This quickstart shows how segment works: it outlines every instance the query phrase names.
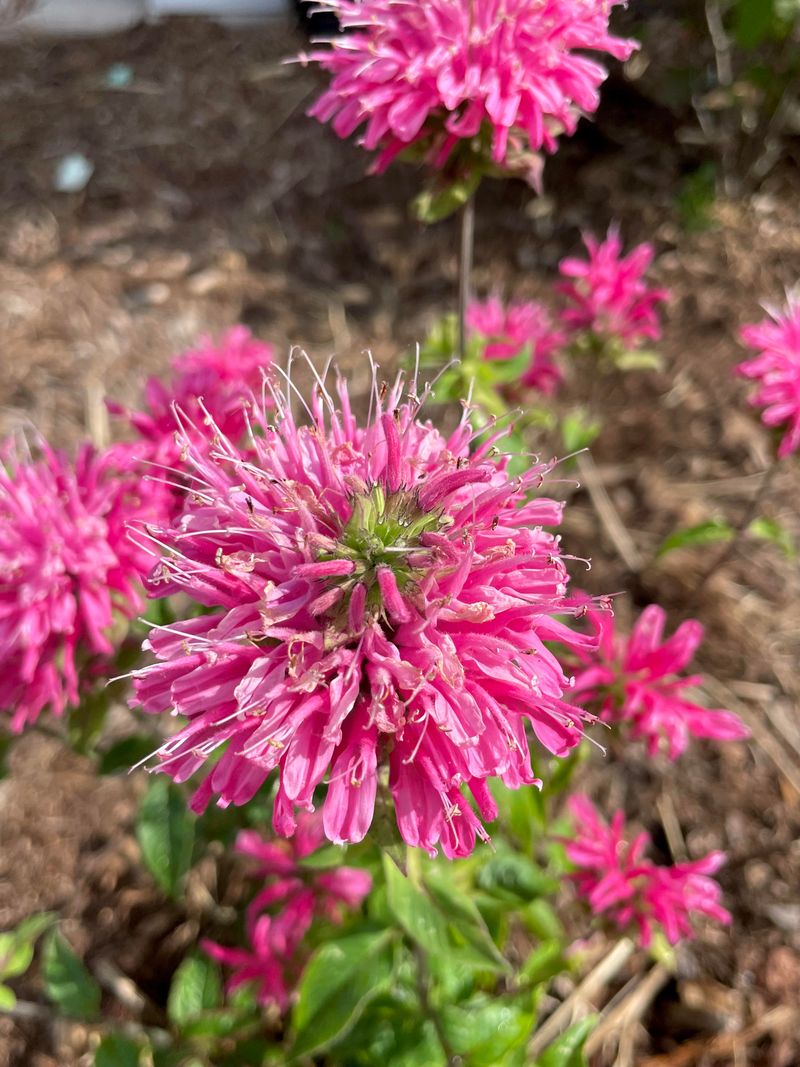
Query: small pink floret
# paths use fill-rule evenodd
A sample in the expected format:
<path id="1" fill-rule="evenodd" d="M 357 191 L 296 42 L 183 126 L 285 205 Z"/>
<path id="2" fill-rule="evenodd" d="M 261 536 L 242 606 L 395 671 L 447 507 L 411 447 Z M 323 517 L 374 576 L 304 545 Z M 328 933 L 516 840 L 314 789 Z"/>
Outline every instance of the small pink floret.
<path id="1" fill-rule="evenodd" d="M 589 610 L 588 614 L 600 636 L 597 651 L 580 654 L 584 669 L 577 671 L 574 692 L 580 702 L 599 700 L 602 704 L 601 719 L 613 723 L 628 723 L 632 738 L 645 740 L 649 754 L 655 755 L 664 744 L 672 761 L 682 754 L 692 736 L 722 741 L 746 738 L 750 732 L 736 715 L 726 710 L 705 708 L 691 700 L 684 691 L 703 682 L 700 676 L 682 676 L 702 641 L 703 629 L 699 622 L 687 619 L 670 638 L 664 640 L 665 612 L 654 604 L 642 611 L 628 639 L 616 633 L 612 613 Z"/>
<path id="2" fill-rule="evenodd" d="M 560 263 L 560 273 L 568 280 L 557 286 L 570 302 L 561 317 L 565 326 L 574 333 L 588 333 L 603 341 L 619 341 L 627 349 L 636 349 L 646 341 L 656 341 L 662 336 L 657 306 L 669 298 L 669 291 L 650 287 L 644 278 L 654 256 L 653 246 L 647 243 L 637 246 L 626 256 L 622 256 L 622 242 L 616 229 L 612 228 L 604 242 L 599 242 L 590 235 L 583 235 L 589 259 L 567 258 Z"/>
<path id="3" fill-rule="evenodd" d="M 559 133 L 574 134 L 580 115 L 593 113 L 599 105 L 599 87 L 608 75 L 602 64 L 585 53 L 594 52 L 626 60 L 638 45 L 609 34 L 611 9 L 625 0 L 425 0 L 322 0 L 321 6 L 334 12 L 348 32 L 300 60 L 317 62 L 332 75 L 330 86 L 309 111 L 322 122 L 331 122 L 336 133 L 344 139 L 360 128 L 363 147 L 378 153 L 374 169 L 381 171 L 409 146 L 418 146 L 433 167 L 444 167 L 462 142 L 470 142 L 486 130 L 491 160 L 498 166 L 538 174 L 530 154 L 555 150 Z"/>
<path id="4" fill-rule="evenodd" d="M 259 1004 L 274 1004 L 283 1014 L 290 1005 L 293 991 L 304 964 L 303 941 L 313 921 L 319 918 L 339 924 L 349 910 L 357 909 L 371 890 L 372 878 L 368 872 L 358 868 L 338 867 L 328 870 L 303 869 L 299 861 L 315 852 L 325 839 L 320 814 L 303 814 L 299 817 L 293 841 L 268 841 L 252 830 L 240 832 L 236 844 L 236 851 L 254 860 L 253 878 L 265 882 L 247 909 L 246 932 L 249 944 L 245 949 L 222 946 L 206 939 L 201 945 L 207 954 L 233 971 L 227 986 L 229 993 L 248 982 L 254 984 Z"/>
<path id="5" fill-rule="evenodd" d="M 542 304 L 534 302 L 513 302 L 505 306 L 496 296 L 483 301 L 474 301 L 467 310 L 467 324 L 471 333 L 482 338 L 485 342 L 483 353 L 486 360 L 511 360 L 516 358 L 527 348 L 530 353 L 530 362 L 521 379 L 523 385 L 547 395 L 555 393 L 563 377 L 553 357 L 564 345 L 567 338 L 564 332 L 553 327 L 549 314 Z"/>
<path id="6" fill-rule="evenodd" d="M 656 929 L 660 928 L 671 945 L 694 936 L 693 917 L 702 915 L 724 924 L 730 923 L 731 915 L 721 904 L 721 889 L 711 876 L 723 865 L 725 858 L 722 852 L 713 852 L 699 860 L 668 866 L 657 866 L 643 857 L 649 843 L 649 836 L 642 832 L 629 842 L 623 812 L 617 811 L 608 825 L 586 796 L 574 796 L 568 803 L 575 827 L 574 837 L 564 840 L 567 857 L 578 869 L 572 876 L 578 891 L 596 915 L 605 917 L 623 930 L 636 927 L 642 947 L 649 947 Z"/>
<path id="7" fill-rule="evenodd" d="M 736 369 L 739 375 L 754 380 L 759 388 L 750 398 L 750 404 L 764 409 L 761 415 L 763 423 L 770 428 L 781 428 L 785 431 L 778 448 L 778 456 L 783 459 L 800 449 L 800 297 L 794 296 L 789 298 L 785 309 L 771 311 L 771 317 L 763 322 L 746 326 L 741 333 L 743 342 L 757 352 L 756 358 L 740 363 Z"/>

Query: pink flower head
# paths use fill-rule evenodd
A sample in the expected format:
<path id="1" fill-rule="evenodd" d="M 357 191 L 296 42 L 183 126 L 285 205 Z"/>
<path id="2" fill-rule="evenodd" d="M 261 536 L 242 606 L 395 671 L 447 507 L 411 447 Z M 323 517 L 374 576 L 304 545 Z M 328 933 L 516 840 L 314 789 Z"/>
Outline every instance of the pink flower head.
<path id="1" fill-rule="evenodd" d="M 331 121 L 335 132 L 344 139 L 363 126 L 361 142 L 368 151 L 378 151 L 374 170 L 381 172 L 408 146 L 418 146 L 436 169 L 444 166 L 458 144 L 484 138 L 493 163 L 506 169 L 531 169 L 530 153 L 556 150 L 558 133 L 574 134 L 580 114 L 592 114 L 599 104 L 599 87 L 608 73 L 601 64 L 584 53 L 594 51 L 627 60 L 637 43 L 611 36 L 608 26 L 611 9 L 625 0 L 425 0 L 322 0 L 321 6 L 334 11 L 343 27 L 355 31 L 332 40 L 330 47 L 300 58 L 316 61 L 333 76 L 330 86 L 308 113 L 324 122 Z"/>
<path id="2" fill-rule="evenodd" d="M 484 358 L 488 360 L 515 360 L 527 347 L 530 352 L 530 363 L 521 380 L 523 384 L 546 395 L 553 395 L 562 379 L 562 375 L 552 357 L 566 342 L 565 334 L 553 328 L 548 312 L 542 305 L 535 302 L 510 303 L 506 308 L 496 296 L 482 302 L 474 301 L 467 310 L 467 323 L 469 330 L 485 339 Z"/>
<path id="3" fill-rule="evenodd" d="M 96 668 L 98 659 L 108 665 L 127 627 L 119 625 L 134 616 L 142 604 L 141 579 L 153 566 L 153 556 L 128 536 L 127 523 L 163 519 L 158 487 L 143 482 L 126 467 L 127 451 L 115 448 L 102 455 L 87 446 L 81 449 L 74 464 L 42 443 L 39 460 L 18 460 L 11 441 L 0 446 L 0 708 L 12 712 L 11 727 L 16 733 L 35 721 L 46 707 L 59 717 L 68 705 L 78 705 L 85 673 Z"/>
<path id="4" fill-rule="evenodd" d="M 112 413 L 125 416 L 141 438 L 140 454 L 144 460 L 172 468 L 179 463 L 179 449 L 175 441 L 176 423 L 175 407 L 179 410 L 189 423 L 203 421 L 207 413 L 226 436 L 239 441 L 246 428 L 245 408 L 252 394 L 262 395 L 263 376 L 270 371 L 273 361 L 273 347 L 254 338 L 246 327 L 239 325 L 227 330 L 216 346 L 209 337 L 202 338 L 198 347 L 180 354 L 171 361 L 172 376 L 166 383 L 155 377 L 148 378 L 145 388 L 146 410 L 133 413 L 113 402 L 108 405 Z"/>
<path id="5" fill-rule="evenodd" d="M 605 241 L 599 242 L 590 235 L 584 235 L 584 243 L 589 254 L 588 260 L 569 258 L 563 259 L 559 267 L 561 275 L 570 280 L 557 287 L 569 300 L 570 306 L 562 312 L 562 320 L 572 331 L 591 334 L 603 341 L 619 341 L 628 349 L 634 349 L 647 340 L 658 340 L 662 334 L 656 306 L 669 298 L 668 290 L 649 288 L 644 277 L 654 257 L 653 245 L 644 243 L 636 247 L 626 257 L 621 257 L 622 243 L 617 230 L 612 227 Z"/>
<path id="6" fill-rule="evenodd" d="M 581 702 L 596 699 L 602 700 L 602 719 L 606 722 L 631 724 L 631 737 L 646 740 L 649 755 L 654 755 L 665 741 L 669 758 L 673 761 L 686 749 L 690 736 L 727 740 L 749 737 L 749 732 L 739 718 L 729 711 L 707 709 L 689 700 L 684 691 L 703 682 L 700 675 L 679 677 L 693 657 L 703 638 L 703 627 L 695 620 L 684 621 L 668 640 L 663 639 L 666 614 L 659 606 L 651 605 L 643 611 L 627 640 L 615 632 L 611 612 L 588 611 L 589 615 L 599 634 L 599 644 L 595 652 L 579 653 L 585 668 L 576 675 L 574 694 Z"/>
<path id="7" fill-rule="evenodd" d="M 720 904 L 721 888 L 711 877 L 726 861 L 723 852 L 713 852 L 700 860 L 669 866 L 657 866 L 643 858 L 650 841 L 648 834 L 641 833 L 628 843 L 624 814 L 617 810 L 609 825 L 604 821 L 586 796 L 573 796 L 568 803 L 576 828 L 574 837 L 564 841 L 567 857 L 578 868 L 572 877 L 581 896 L 585 898 L 596 915 L 605 917 L 624 930 L 635 924 L 643 948 L 651 944 L 655 926 L 660 927 L 671 945 L 694 936 L 693 915 L 703 915 L 725 924 L 731 923 L 731 914 Z"/>
<path id="8" fill-rule="evenodd" d="M 492 439 L 469 451 L 474 435 L 467 416 L 447 439 L 419 416 L 420 400 L 404 398 L 399 383 L 372 398 L 372 415 L 364 429 L 354 419 L 344 382 L 338 384 L 339 407 L 319 381 L 310 401 L 310 426 L 295 423 L 289 397 L 275 393 L 277 420 L 273 426 L 257 407 L 251 450 L 244 454 L 219 434 L 213 450 L 185 441 L 196 487 L 179 522 L 158 537 L 171 551 L 151 579 L 154 596 L 183 591 L 210 610 L 149 638 L 156 661 L 134 678 L 138 703 L 151 713 L 174 710 L 188 722 L 162 746 L 162 768 L 181 782 L 197 771 L 214 751 L 225 746 L 192 802 L 200 811 L 215 794 L 222 805 L 247 803 L 276 768 L 281 776 L 273 814 L 276 831 L 287 836 L 295 831 L 295 808 L 313 809 L 317 787 L 327 784 L 323 810 L 324 833 L 335 843 L 360 841 L 372 822 L 379 779 L 386 771 L 401 834 L 407 843 L 435 853 L 439 842 L 447 856 L 465 856 L 486 833 L 462 787 L 468 787 L 483 818 L 497 816 L 485 780 L 498 776 L 510 787 L 533 783 L 525 723 L 549 751 L 563 756 L 579 741 L 584 714 L 564 701 L 569 682 L 547 641 L 586 642 L 556 618 L 573 612 L 558 538 L 543 528 L 559 524 L 562 505 L 534 495 L 547 468 L 536 467 L 510 482 Z"/>
<path id="9" fill-rule="evenodd" d="M 754 406 L 763 407 L 762 420 L 767 427 L 784 427 L 786 431 L 778 449 L 779 458 L 784 458 L 800 448 L 800 297 L 789 297 L 785 310 L 772 310 L 770 319 L 744 328 L 741 334 L 743 342 L 760 354 L 756 358 L 740 363 L 736 368 L 738 375 L 758 381 L 759 388 L 749 401 Z"/>
<path id="10" fill-rule="evenodd" d="M 204 950 L 213 958 L 235 970 L 227 986 L 230 992 L 246 982 L 256 982 L 260 1004 L 274 1003 L 282 1013 L 288 1008 L 292 991 L 303 967 L 302 942 L 316 916 L 340 924 L 346 911 L 358 908 L 371 889 L 372 879 L 368 872 L 357 868 L 341 867 L 327 871 L 303 870 L 298 861 L 314 852 L 324 839 L 321 816 L 302 813 L 292 842 L 269 842 L 254 831 L 240 831 L 236 845 L 236 851 L 255 860 L 254 878 L 267 880 L 248 908 L 246 923 L 249 948 L 228 948 L 209 941 L 202 942 Z"/>

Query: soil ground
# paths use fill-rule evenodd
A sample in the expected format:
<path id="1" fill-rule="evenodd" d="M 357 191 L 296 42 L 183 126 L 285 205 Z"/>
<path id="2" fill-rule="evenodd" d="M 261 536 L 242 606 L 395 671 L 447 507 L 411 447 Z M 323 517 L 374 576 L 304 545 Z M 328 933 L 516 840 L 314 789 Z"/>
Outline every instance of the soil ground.
<path id="1" fill-rule="evenodd" d="M 697 745 L 677 765 L 653 764 L 634 749 L 591 769 L 588 784 L 649 829 L 666 853 L 695 855 L 722 847 L 731 857 L 720 878 L 735 921 L 729 930 L 711 930 L 680 952 L 678 974 L 627 1028 L 621 1063 L 796 1066 L 800 1061 L 800 726 L 798 720 L 799 568 L 773 545 L 748 542 L 706 586 L 696 587 L 714 549 L 676 553 L 657 566 L 648 562 L 668 532 L 717 516 L 740 519 L 757 489 L 772 449 L 730 371 L 741 356 L 735 332 L 800 276 L 797 174 L 780 165 L 754 198 L 717 202 L 711 228 L 687 233 L 676 211 L 676 189 L 697 161 L 681 132 L 692 116 L 674 118 L 622 77 L 610 85 L 597 120 L 548 164 L 544 199 L 518 183 L 487 183 L 479 196 L 475 287 L 523 298 L 544 293 L 562 256 L 577 249 L 581 228 L 601 234 L 613 219 L 621 220 L 626 243 L 653 239 L 659 254 L 655 275 L 672 290 L 659 373 L 599 376 L 591 367 L 574 365 L 561 407 L 582 403 L 601 415 L 605 426 L 593 450 L 598 485 L 632 536 L 643 563 L 631 573 L 584 487 L 561 486 L 570 497 L 564 534 L 570 552 L 593 559 L 593 571 L 578 578 L 593 591 L 623 591 L 617 607 L 623 621 L 652 599 L 670 609 L 673 623 L 692 614 L 708 626 L 699 666 L 710 675 L 708 699 L 743 713 L 754 730 L 753 742 L 714 748 Z M 303 116 L 321 82 L 318 73 L 278 61 L 303 45 L 289 33 L 238 34 L 198 22 L 182 21 L 98 41 L 20 44 L 0 49 L 0 433 L 37 430 L 66 446 L 88 432 L 101 442 L 108 433 L 103 394 L 135 405 L 146 373 L 163 371 L 169 356 L 203 334 L 242 320 L 283 352 L 299 344 L 319 363 L 336 352 L 357 394 L 366 388 L 368 347 L 384 367 L 405 355 L 455 298 L 457 233 L 452 220 L 427 229 L 410 221 L 406 204 L 417 189 L 418 175 L 398 167 L 383 181 L 365 178 L 365 155 Z M 197 935 L 197 909 L 168 906 L 140 870 L 131 827 L 140 781 L 97 779 L 89 765 L 49 738 L 29 735 L 15 748 L 10 776 L 0 785 L 0 929 L 42 908 L 60 912 L 71 940 L 95 968 L 111 960 L 157 1003 L 183 946 Z M 1 1067 L 64 1067 L 87 1062 L 85 1030 L 54 1027 L 45 1015 L 0 1020 Z M 780 469 L 761 510 L 800 538 L 797 468 Z M 59 158 L 82 152 L 95 168 L 85 192 L 57 193 L 53 181 Z M 108 71 L 117 62 L 129 65 L 134 79 L 126 89 L 108 88 Z"/>

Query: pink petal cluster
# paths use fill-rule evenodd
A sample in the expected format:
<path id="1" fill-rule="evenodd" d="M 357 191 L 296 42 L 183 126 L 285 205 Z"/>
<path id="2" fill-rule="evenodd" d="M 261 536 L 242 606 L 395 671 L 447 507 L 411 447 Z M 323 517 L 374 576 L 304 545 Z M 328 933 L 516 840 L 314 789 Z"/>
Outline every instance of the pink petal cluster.
<path id="1" fill-rule="evenodd" d="M 179 448 L 176 442 L 176 407 L 189 423 L 202 422 L 208 412 L 222 432 L 234 440 L 240 440 L 247 427 L 245 409 L 252 394 L 261 394 L 264 375 L 270 372 L 273 361 L 273 347 L 255 338 L 245 326 L 237 325 L 228 330 L 216 344 L 208 337 L 201 339 L 198 347 L 180 354 L 171 361 L 171 378 L 165 382 L 156 377 L 149 378 L 145 386 L 146 410 L 132 412 L 115 403 L 108 403 L 111 413 L 125 416 L 140 438 L 138 452 L 144 461 L 170 468 L 180 465 Z"/>
<path id="2" fill-rule="evenodd" d="M 800 297 L 790 297 L 785 310 L 772 310 L 770 319 L 744 327 L 741 335 L 744 342 L 759 353 L 756 358 L 740 363 L 737 367 L 737 373 L 758 383 L 758 389 L 750 399 L 752 406 L 763 407 L 762 420 L 767 427 L 784 427 L 786 431 L 778 448 L 779 457 L 784 458 L 800 449 Z"/>
<path id="3" fill-rule="evenodd" d="M 662 333 L 656 306 L 669 298 L 668 290 L 649 287 L 644 277 L 654 257 L 654 248 L 648 243 L 640 244 L 626 256 L 622 256 L 622 243 L 618 232 L 612 227 L 603 243 L 588 235 L 584 235 L 584 243 L 588 252 L 588 260 L 569 257 L 560 262 L 560 274 L 568 280 L 557 287 L 567 298 L 570 304 L 561 314 L 562 322 L 575 333 L 590 333 L 602 341 L 621 341 L 627 349 L 635 349 L 647 340 L 658 340 Z"/>
<path id="4" fill-rule="evenodd" d="M 724 864 L 725 856 L 720 852 L 713 852 L 699 860 L 668 866 L 657 866 L 643 858 L 650 840 L 646 833 L 640 833 L 628 844 L 624 815 L 620 810 L 615 813 L 610 824 L 606 823 L 586 796 L 573 796 L 568 803 L 575 825 L 575 835 L 564 842 L 568 859 L 578 868 L 572 877 L 581 896 L 585 898 L 596 915 L 605 916 L 623 930 L 637 926 L 642 947 L 651 945 L 655 927 L 660 927 L 670 944 L 694 937 L 693 916 L 701 914 L 724 924 L 730 923 L 731 915 L 721 904 L 721 887 L 710 877 Z"/>
<path id="5" fill-rule="evenodd" d="M 684 691 L 703 682 L 701 676 L 679 676 L 692 659 L 703 638 L 703 627 L 695 620 L 684 621 L 671 637 L 664 641 L 665 611 L 656 605 L 650 605 L 641 614 L 628 639 L 616 633 L 612 613 L 589 610 L 588 614 L 600 636 L 597 651 L 579 654 L 585 666 L 576 674 L 574 694 L 579 701 L 601 700 L 601 717 L 605 722 L 630 724 L 632 738 L 646 740 L 649 755 L 654 755 L 665 742 L 669 758 L 674 760 L 685 750 L 692 735 L 721 741 L 745 738 L 750 734 L 739 718 L 729 711 L 707 709 L 689 699 Z"/>
<path id="6" fill-rule="evenodd" d="M 562 504 L 535 495 L 547 468 L 537 467 L 510 482 L 504 458 L 489 439 L 475 448 L 467 414 L 447 439 L 419 416 L 420 400 L 403 396 L 402 384 L 373 394 L 371 416 L 363 429 L 353 416 L 344 382 L 338 383 L 338 406 L 319 381 L 309 403 L 310 426 L 296 424 L 288 397 L 275 392 L 277 419 L 272 425 L 256 404 L 251 450 L 243 451 L 215 431 L 214 449 L 184 441 L 193 472 L 192 494 L 179 521 L 157 537 L 170 550 L 151 579 L 154 596 L 184 592 L 209 610 L 151 635 L 148 644 L 157 661 L 134 675 L 138 703 L 150 713 L 176 712 L 188 722 L 163 745 L 161 768 L 183 782 L 223 747 L 192 802 L 199 811 L 216 795 L 221 805 L 247 803 L 276 768 L 281 776 L 273 813 L 276 832 L 287 836 L 295 830 L 295 808 L 313 810 L 315 790 L 326 783 L 322 822 L 328 839 L 337 843 L 360 841 L 371 826 L 380 780 L 382 804 L 392 796 L 401 835 L 409 845 L 465 856 L 487 832 L 462 788 L 467 786 L 484 820 L 497 817 L 486 779 L 499 776 L 511 788 L 533 783 L 526 725 L 549 751 L 563 756 L 580 740 L 585 715 L 564 700 L 570 683 L 547 642 L 588 643 L 558 619 L 576 610 L 566 596 L 568 578 L 557 537 L 546 529 L 560 523 Z"/>
<path id="7" fill-rule="evenodd" d="M 599 87 L 608 73 L 598 61 L 584 54 L 592 50 L 626 60 L 637 45 L 609 34 L 611 9 L 625 0 L 425 0 L 323 0 L 320 6 L 336 13 L 342 26 L 353 31 L 333 40 L 329 48 L 301 58 L 316 61 L 333 76 L 330 86 L 308 113 L 324 122 L 330 121 L 339 137 L 347 137 L 363 125 L 362 143 L 369 151 L 379 151 L 374 170 L 381 171 L 411 144 L 419 147 L 436 169 L 444 166 L 459 143 L 485 137 L 485 149 L 497 166 L 518 170 L 520 161 L 543 148 L 554 152 L 560 132 L 574 133 L 580 114 L 592 114 L 599 104 Z"/>
<path id="8" fill-rule="evenodd" d="M 496 296 L 483 301 L 474 301 L 468 308 L 466 317 L 468 329 L 485 340 L 484 358 L 488 360 L 515 360 L 527 347 L 530 352 L 530 364 L 521 379 L 522 384 L 549 396 L 555 392 L 563 377 L 552 356 L 566 343 L 566 334 L 554 328 L 545 306 L 535 302 L 513 302 L 505 306 Z"/>
<path id="9" fill-rule="evenodd" d="M 250 947 L 245 949 L 225 947 L 210 941 L 202 942 L 207 955 L 234 969 L 227 988 L 231 991 L 246 983 L 255 982 L 259 1004 L 276 1004 L 281 1013 L 286 1011 L 304 962 L 300 946 L 316 917 L 340 924 L 346 911 L 358 908 L 372 888 L 372 877 L 362 869 L 346 867 L 320 871 L 303 869 L 298 862 L 313 853 L 325 839 L 320 816 L 302 813 L 292 842 L 267 841 L 254 831 L 241 831 L 237 838 L 236 851 L 253 859 L 256 864 L 252 877 L 266 880 L 266 885 L 257 894 L 247 909 L 245 926 Z"/>
<path id="10" fill-rule="evenodd" d="M 68 705 L 78 705 L 86 671 L 94 668 L 98 657 L 107 664 L 124 636 L 125 624 L 142 605 L 142 578 L 153 566 L 153 555 L 128 536 L 128 524 L 163 519 L 163 495 L 157 486 L 142 481 L 128 466 L 129 454 L 123 447 L 99 454 L 88 446 L 81 449 L 74 463 L 42 443 L 40 459 L 20 461 L 10 441 L 0 447 L 0 708 L 11 712 L 11 727 L 15 732 L 36 721 L 45 707 L 59 717 Z"/>

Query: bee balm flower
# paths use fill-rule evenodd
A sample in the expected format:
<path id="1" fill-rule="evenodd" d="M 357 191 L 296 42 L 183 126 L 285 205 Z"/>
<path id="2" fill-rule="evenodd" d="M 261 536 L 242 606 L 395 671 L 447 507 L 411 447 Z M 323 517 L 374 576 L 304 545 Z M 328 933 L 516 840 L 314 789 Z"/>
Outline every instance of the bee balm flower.
<path id="1" fill-rule="evenodd" d="M 560 522 L 561 504 L 533 495 L 546 471 L 539 467 L 510 482 L 490 441 L 470 452 L 472 433 L 467 416 L 448 438 L 418 418 L 419 401 L 403 399 L 399 384 L 382 400 L 373 396 L 372 417 L 362 429 L 351 412 L 346 387 L 339 383 L 339 408 L 319 386 L 312 397 L 310 425 L 297 425 L 287 397 L 276 395 L 277 419 L 273 426 L 261 410 L 248 452 L 218 435 L 213 449 L 185 440 L 194 474 L 192 495 L 178 524 L 157 536 L 170 549 L 151 581 L 154 595 L 183 591 L 209 610 L 149 637 L 157 662 L 134 675 L 138 701 L 148 712 L 174 711 L 187 722 L 161 749 L 162 768 L 183 782 L 223 747 L 192 802 L 201 810 L 214 795 L 222 805 L 247 803 L 274 769 L 280 774 L 273 824 L 282 835 L 294 832 L 296 808 L 313 809 L 316 789 L 326 783 L 322 822 L 328 839 L 338 843 L 362 840 L 371 825 L 377 794 L 393 797 L 400 833 L 408 844 L 453 856 L 467 854 L 486 833 L 463 789 L 468 788 L 484 820 L 497 815 L 485 780 L 496 776 L 512 787 L 533 782 L 526 725 L 550 752 L 564 755 L 580 740 L 583 713 L 563 701 L 569 682 L 546 641 L 582 641 L 555 617 L 572 611 L 558 538 L 545 529 Z"/>
<path id="2" fill-rule="evenodd" d="M 645 740 L 649 753 L 653 756 L 665 742 L 669 758 L 674 760 L 685 750 L 691 736 L 725 741 L 749 737 L 749 732 L 739 718 L 729 711 L 708 709 L 693 702 L 683 691 L 701 683 L 702 676 L 681 676 L 702 641 L 704 630 L 696 620 L 685 621 L 668 640 L 663 639 L 666 614 L 659 606 L 651 605 L 642 612 L 628 639 L 615 634 L 613 616 L 608 612 L 588 611 L 600 635 L 597 651 L 581 654 L 585 668 L 576 675 L 574 694 L 581 701 L 600 699 L 602 706 L 601 716 L 604 721 L 630 724 L 632 738 Z"/>
<path id="3" fill-rule="evenodd" d="M 666 290 L 650 288 L 644 278 L 654 256 L 653 247 L 647 243 L 637 246 L 626 256 L 621 256 L 622 244 L 618 232 L 612 228 L 605 241 L 599 242 L 590 235 L 584 235 L 584 243 L 589 254 L 588 260 L 567 257 L 560 264 L 560 273 L 568 280 L 557 287 L 569 299 L 569 306 L 562 313 L 562 321 L 571 331 L 592 335 L 602 342 L 620 343 L 627 350 L 637 349 L 645 340 L 658 340 L 662 333 L 656 306 L 670 296 Z"/>
<path id="4" fill-rule="evenodd" d="M 711 877 L 724 863 L 725 855 L 714 851 L 700 860 L 669 866 L 657 866 L 643 858 L 650 839 L 644 832 L 627 843 L 624 813 L 615 812 L 610 825 L 604 821 L 587 797 L 577 796 L 570 799 L 569 806 L 576 828 L 575 837 L 564 841 L 567 858 L 578 868 L 572 877 L 580 894 L 586 899 L 595 914 L 606 916 L 623 931 L 632 925 L 638 928 L 641 943 L 646 949 L 651 943 L 655 927 L 660 927 L 671 944 L 694 936 L 693 916 L 703 915 L 725 924 L 731 923 L 731 915 L 720 903 L 720 887 Z"/>
<path id="5" fill-rule="evenodd" d="M 771 319 L 745 327 L 741 335 L 744 342 L 759 353 L 756 358 L 740 363 L 736 372 L 744 377 L 755 380 L 759 387 L 749 402 L 754 406 L 763 407 L 762 420 L 767 427 L 784 427 L 785 432 L 778 449 L 779 458 L 784 458 L 800 449 L 800 300 L 797 296 L 790 298 L 784 311 L 776 310 L 771 312 Z"/>
<path id="6" fill-rule="evenodd" d="M 599 104 L 599 88 L 608 72 L 585 52 L 606 53 L 623 60 L 630 56 L 637 44 L 610 35 L 608 23 L 612 8 L 624 0 L 425 0 L 323 0 L 320 6 L 336 13 L 343 28 L 354 31 L 333 40 L 329 49 L 312 52 L 310 57 L 333 75 L 330 86 L 309 111 L 312 116 L 331 124 L 341 138 L 363 126 L 363 147 L 378 152 L 375 169 L 382 172 L 397 155 L 413 145 L 423 152 L 434 167 L 443 168 L 460 144 L 469 143 L 468 151 L 486 153 L 498 167 L 515 170 L 541 148 L 554 152 L 559 132 L 574 133 L 580 114 L 592 114 Z"/>
<path id="7" fill-rule="evenodd" d="M 122 637 L 118 628 L 138 612 L 142 602 L 141 577 L 152 568 L 153 557 L 128 538 L 127 523 L 162 517 L 160 488 L 139 478 L 118 464 L 128 455 L 123 448 L 100 454 L 83 447 L 74 464 L 43 444 L 41 459 L 19 462 L 9 441 L 0 450 L 0 707 L 11 712 L 11 727 L 15 732 L 34 722 L 46 707 L 59 717 L 67 706 L 80 703 L 83 672 L 104 662 L 107 667 Z"/>
<path id="8" fill-rule="evenodd" d="M 496 296 L 482 302 L 476 300 L 467 309 L 467 326 L 471 332 L 486 340 L 482 355 L 488 360 L 514 360 L 527 349 L 530 355 L 530 362 L 520 379 L 523 384 L 546 395 L 554 394 L 563 377 L 552 357 L 565 344 L 565 334 L 553 328 L 548 312 L 542 305 L 534 302 L 515 302 L 505 307 Z"/>

